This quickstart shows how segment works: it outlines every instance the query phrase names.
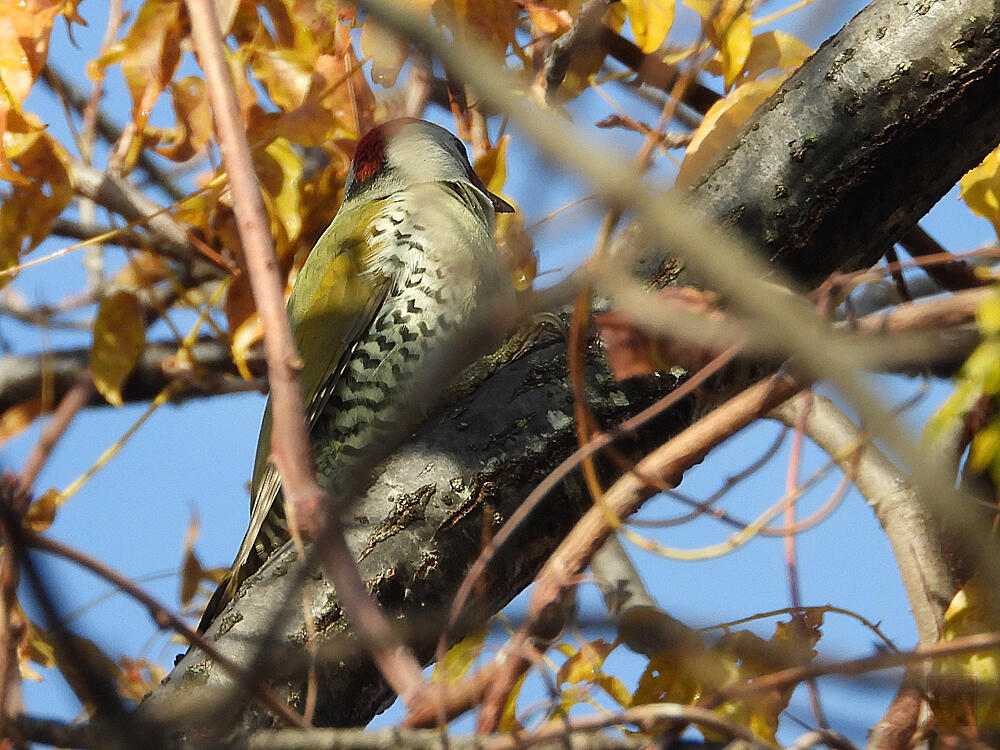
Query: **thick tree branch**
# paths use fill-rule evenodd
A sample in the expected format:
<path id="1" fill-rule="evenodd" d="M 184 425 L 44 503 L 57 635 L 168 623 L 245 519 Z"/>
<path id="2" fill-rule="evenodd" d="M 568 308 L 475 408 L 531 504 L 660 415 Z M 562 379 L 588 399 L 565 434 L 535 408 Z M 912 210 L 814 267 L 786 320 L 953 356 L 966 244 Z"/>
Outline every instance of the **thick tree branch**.
<path id="1" fill-rule="evenodd" d="M 182 367 L 176 360 L 177 344 L 170 342 L 148 344 L 121 391 L 124 402 L 148 402 L 174 379 L 181 376 L 187 383 L 178 394 L 178 399 L 223 393 L 263 389 L 263 378 L 249 384 L 240 378 L 228 346 L 218 340 L 205 338 L 194 344 L 189 351 L 196 367 Z M 0 357 L 0 414 L 16 405 L 40 397 L 45 385 L 55 402 L 61 400 L 87 371 L 90 357 L 90 348 L 57 351 L 42 355 L 8 355 Z M 248 359 L 250 370 L 259 377 L 264 374 L 265 368 L 262 354 Z M 92 394 L 87 405 L 106 405 L 105 401 Z"/>

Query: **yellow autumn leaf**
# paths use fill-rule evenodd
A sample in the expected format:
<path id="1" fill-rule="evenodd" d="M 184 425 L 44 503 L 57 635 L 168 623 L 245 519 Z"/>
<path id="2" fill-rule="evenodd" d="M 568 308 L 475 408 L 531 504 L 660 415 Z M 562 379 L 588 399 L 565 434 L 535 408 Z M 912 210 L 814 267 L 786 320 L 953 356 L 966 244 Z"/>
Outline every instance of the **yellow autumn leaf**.
<path id="1" fill-rule="evenodd" d="M 698 13 L 702 19 L 702 29 L 710 43 L 718 50 L 725 87 L 728 90 L 742 71 L 750 51 L 753 39 L 752 30 L 751 5 L 745 0 L 685 0 L 686 4 Z"/>
<path id="2" fill-rule="evenodd" d="M 770 31 L 754 36 L 742 70 L 748 79 L 754 80 L 760 77 L 763 73 L 773 70 L 784 72 L 793 70 L 803 63 L 812 53 L 812 49 L 794 36 L 783 31 Z"/>
<path id="3" fill-rule="evenodd" d="M 408 41 L 388 30 L 371 19 L 367 19 L 363 25 L 360 42 L 361 54 L 371 61 L 371 78 L 373 82 L 387 88 L 394 86 L 400 71 L 409 54 L 410 45 Z"/>
<path id="4" fill-rule="evenodd" d="M 928 694 L 937 724 L 955 727 L 974 726 L 977 731 L 1000 729 L 1000 654 L 995 650 L 975 653 L 945 657 L 934 661 L 927 677 Z M 957 638 L 1000 630 L 1000 624 L 997 620 L 995 596 L 980 574 L 976 572 L 969 581 L 954 597 L 945 613 L 942 640 L 946 642 Z"/>
<path id="5" fill-rule="evenodd" d="M 43 495 L 32 502 L 25 514 L 23 521 L 26 528 L 35 533 L 40 533 L 48 529 L 52 524 L 59 503 L 60 493 L 54 489 L 48 489 Z"/>
<path id="6" fill-rule="evenodd" d="M 1000 333 L 1000 293 L 995 288 L 991 296 L 982 302 L 976 311 L 976 322 L 981 331 L 984 336 L 994 336 Z"/>
<path id="7" fill-rule="evenodd" d="M 272 234 L 275 240 L 275 250 L 279 259 L 285 258 L 299 236 L 302 228 L 302 212 L 300 202 L 300 192 L 304 169 L 302 158 L 285 138 L 275 138 L 259 155 L 256 160 L 257 173 L 263 189 L 263 196 L 270 213 Z"/>
<path id="8" fill-rule="evenodd" d="M 516 718 L 516 707 L 520 692 L 527 676 L 527 671 L 518 678 L 508 696 L 505 703 L 500 716 L 497 727 L 498 732 L 503 733 L 510 733 L 519 731 L 523 728 Z"/>
<path id="9" fill-rule="evenodd" d="M 996 232 L 1000 237 L 1000 145 L 984 159 L 982 163 L 965 174 L 960 180 L 961 196 L 972 212 L 990 221 L 993 225 Z"/>
<path id="10" fill-rule="evenodd" d="M 583 644 L 580 649 L 571 655 L 558 671 L 556 679 L 558 684 L 565 683 L 595 682 L 602 674 L 602 667 L 607 657 L 616 647 L 618 643 L 609 643 L 602 638 Z"/>
<path id="11" fill-rule="evenodd" d="M 654 52 L 663 44 L 673 24 L 675 5 L 674 0 L 621 0 L 626 9 L 636 44 L 647 54 Z"/>
<path id="12" fill-rule="evenodd" d="M 230 335 L 230 348 L 239 374 L 247 381 L 253 380 L 253 373 L 249 370 L 248 358 L 252 347 L 262 338 L 263 330 L 258 318 L 247 274 L 243 273 L 235 277 L 227 292 L 224 310 Z"/>
<path id="13" fill-rule="evenodd" d="M 474 168 L 476 173 L 486 185 L 488 190 L 500 195 L 507 177 L 506 158 L 506 149 L 510 139 L 510 135 L 505 135 L 499 139 L 495 145 L 486 151 L 475 160 Z"/>
<path id="14" fill-rule="evenodd" d="M 690 185 L 709 167 L 712 162 L 730 142 L 754 111 L 775 92 L 785 79 L 784 74 L 756 81 L 747 82 L 735 89 L 728 95 L 713 104 L 696 130 L 688 147 L 677 177 L 677 185 L 682 186 Z"/>
<path id="15" fill-rule="evenodd" d="M 49 669 L 56 665 L 55 649 L 51 638 L 45 630 L 24 617 L 24 613 L 18 605 L 16 614 L 26 622 L 25 633 L 18 650 L 19 666 L 21 674 L 25 679 L 37 682 L 42 681 L 42 676 L 29 665 L 35 664 L 43 668 Z"/>
<path id="16" fill-rule="evenodd" d="M 537 272 L 537 257 L 532 239 L 525 229 L 523 213 L 517 210 L 513 213 L 501 214 L 496 215 L 495 235 L 498 248 L 507 262 L 511 277 L 517 289 L 524 290 L 530 286 Z M 479 157 L 475 163 L 475 171 L 483 180 L 489 191 L 501 196 L 517 209 L 516 202 L 501 193 L 507 178 L 506 151 L 510 136 L 505 134 L 494 146 Z"/>
<path id="17" fill-rule="evenodd" d="M 94 383 L 100 393 L 112 405 L 119 406 L 123 404 L 121 388 L 145 346 L 145 327 L 141 306 L 135 294 L 126 290 L 119 290 L 102 298 L 93 327 L 93 341 L 90 360 L 91 375 Z"/>
<path id="18" fill-rule="evenodd" d="M 480 628 L 471 633 L 449 649 L 443 660 L 434 666 L 433 673 L 433 681 L 453 685 L 461 681 L 471 668 L 476 659 L 482 651 L 483 644 L 489 632 L 489 628 Z"/>
<path id="19" fill-rule="evenodd" d="M 719 42 L 719 48 L 722 60 L 724 85 L 727 90 L 731 87 L 742 70 L 747 60 L 752 44 L 752 21 L 749 12 L 739 14 L 728 24 L 722 27 Z"/>
<path id="20" fill-rule="evenodd" d="M 97 78 L 100 70 L 119 63 L 133 102 L 133 120 L 141 131 L 160 94 L 172 78 L 180 62 L 182 41 L 187 36 L 183 29 L 185 21 L 183 5 L 179 0 L 146 0 L 140 8 L 127 35 L 109 47 L 101 57 L 91 63 L 91 78 Z"/>

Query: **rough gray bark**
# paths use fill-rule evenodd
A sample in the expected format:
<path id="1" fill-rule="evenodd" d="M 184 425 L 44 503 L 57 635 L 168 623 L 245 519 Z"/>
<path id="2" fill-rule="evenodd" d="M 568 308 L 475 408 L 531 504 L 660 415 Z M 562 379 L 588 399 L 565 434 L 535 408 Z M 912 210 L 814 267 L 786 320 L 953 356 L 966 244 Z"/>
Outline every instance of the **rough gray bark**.
<path id="1" fill-rule="evenodd" d="M 894 2 L 880 0 L 869 5 L 823 46 L 758 110 L 718 161 L 691 190 L 694 201 L 708 214 L 733 227 L 765 251 L 770 261 L 811 289 L 833 270 L 851 270 L 871 265 L 972 167 L 997 145 L 1000 102 L 1000 4 L 995 0 L 921 0 Z"/>
<path id="2" fill-rule="evenodd" d="M 736 141 L 691 193 L 702 211 L 736 227 L 804 285 L 814 284 L 834 270 L 867 266 L 996 144 L 1000 109 L 1000 14 L 997 0 L 877 0 L 813 56 L 751 120 Z M 493 528 L 574 445 L 562 345 L 550 344 L 505 367 L 448 412 L 430 421 L 391 459 L 359 505 L 352 542 L 363 557 L 360 567 L 376 598 L 409 631 L 418 653 L 426 656 L 440 629 L 435 618 L 446 608 L 462 574 L 480 548 L 484 526 Z M 209 631 L 220 649 L 244 663 L 258 648 L 257 638 L 277 612 L 288 614 L 275 643 L 302 643 L 304 635 L 297 597 L 287 595 L 295 554 L 286 549 L 270 561 Z M 584 507 L 582 493 L 570 482 L 553 495 L 494 562 L 476 605 L 479 618 L 492 614 L 526 584 Z M 267 725 L 270 719 L 239 697 L 228 704 L 228 715 L 211 702 L 231 681 L 194 649 L 140 708 L 140 714 L 191 726 L 195 706 L 216 730 L 235 719 L 245 728 Z M 329 725 L 364 724 L 390 697 L 371 666 L 341 650 L 321 665 L 316 720 Z M 642 386 L 629 391 L 610 382 L 606 372 L 594 371 L 595 403 L 610 422 L 653 399 L 662 389 Z M 323 645 L 334 644 L 348 629 L 330 589 L 314 573 L 305 583 Z M 282 651 L 278 689 L 297 705 L 303 698 L 305 664 Z M 639 243 L 639 232 L 630 228 L 621 241 Z"/>

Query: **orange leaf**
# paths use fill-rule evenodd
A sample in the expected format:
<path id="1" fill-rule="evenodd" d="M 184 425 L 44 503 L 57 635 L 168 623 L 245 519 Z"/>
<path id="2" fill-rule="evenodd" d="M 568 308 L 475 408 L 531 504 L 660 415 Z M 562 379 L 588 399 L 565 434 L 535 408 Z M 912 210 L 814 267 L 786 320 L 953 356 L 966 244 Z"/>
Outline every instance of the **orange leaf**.
<path id="1" fill-rule="evenodd" d="M 548 4 L 544 3 L 539 0 L 523 0 L 523 6 L 536 30 L 541 33 L 557 36 L 565 32 L 572 26 L 573 16 L 566 10 L 552 7 Z"/>
<path id="2" fill-rule="evenodd" d="M 119 658 L 118 665 L 120 669 L 117 680 L 120 694 L 125 698 L 138 702 L 148 693 L 159 684 L 167 674 L 162 668 L 144 659 L 132 659 L 124 655 Z"/>
<path id="3" fill-rule="evenodd" d="M 12 406 L 0 415 L 0 445 L 25 430 L 43 411 L 43 399 L 39 396 Z"/>
<path id="4" fill-rule="evenodd" d="M 120 290 L 102 298 L 94 324 L 90 363 L 92 378 L 96 387 L 109 403 L 116 406 L 122 406 L 121 388 L 145 346 L 145 327 L 141 306 L 134 293 L 124 290 Z"/>
<path id="5" fill-rule="evenodd" d="M 54 18 L 63 11 L 63 3 L 55 0 L 22 0 L 18 2 L 6 2 L 0 5 L 0 76 L 6 96 L 16 104 L 23 102 L 47 57 L 49 38 Z"/>
<path id="6" fill-rule="evenodd" d="M 616 379 L 621 380 L 670 370 L 675 367 L 682 367 L 690 371 L 698 369 L 719 353 L 719 348 L 708 345 L 700 345 L 681 340 L 663 338 L 655 339 L 625 315 L 613 311 L 593 316 L 600 333 L 609 365 Z M 713 309 L 717 299 L 714 295 L 691 288 L 661 290 L 657 295 L 663 298 L 665 311 L 672 305 L 685 312 L 704 315 L 706 319 L 719 321 L 724 314 Z"/>
<path id="7" fill-rule="evenodd" d="M 496 215 L 495 235 L 498 249 L 506 260 L 515 288 L 521 291 L 528 289 L 536 276 L 538 259 L 532 238 L 525 229 L 523 213 L 519 210 L 514 213 Z"/>

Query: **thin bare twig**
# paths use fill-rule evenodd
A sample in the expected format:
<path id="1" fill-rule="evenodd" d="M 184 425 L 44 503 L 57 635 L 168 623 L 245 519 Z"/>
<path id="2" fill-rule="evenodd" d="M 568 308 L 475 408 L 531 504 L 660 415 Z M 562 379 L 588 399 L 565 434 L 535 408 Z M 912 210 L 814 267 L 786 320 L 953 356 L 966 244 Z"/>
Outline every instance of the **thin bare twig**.
<path id="1" fill-rule="evenodd" d="M 785 505 L 783 544 L 788 577 L 790 604 L 793 608 L 800 609 L 802 605 L 798 574 L 796 539 L 795 535 L 796 519 L 794 493 L 799 484 L 799 471 L 801 465 L 805 424 L 812 401 L 812 390 L 806 389 L 798 399 L 798 412 L 792 425 L 793 434 L 786 476 L 786 490 L 789 500 Z M 807 682 L 811 709 L 816 724 L 821 727 L 827 726 L 819 694 L 818 685 L 814 679 Z M 800 613 L 793 617 L 794 628 L 800 638 L 805 638 L 806 633 L 805 619 Z"/>
<path id="2" fill-rule="evenodd" d="M 91 378 L 88 373 L 81 376 L 77 382 L 63 398 L 45 426 L 41 431 L 26 460 L 19 477 L 22 489 L 30 492 L 37 477 L 57 443 L 76 415 L 94 396 L 94 386 Z"/>
<path id="3" fill-rule="evenodd" d="M 855 485 L 869 504 L 882 525 L 892 549 L 916 623 L 921 642 L 936 642 L 945 609 L 956 592 L 954 577 L 943 553 L 939 527 L 933 520 L 912 483 L 828 398 L 815 395 L 804 422 L 805 433 L 821 448 L 852 472 Z M 786 424 L 797 422 L 799 405 L 792 401 L 777 408 L 772 415 Z"/>
<path id="4" fill-rule="evenodd" d="M 925 273 L 947 290 L 954 291 L 988 285 L 990 280 L 978 276 L 969 264 L 952 256 L 953 260 L 946 260 L 920 265 Z M 915 260 L 930 256 L 945 258 L 951 255 L 918 224 L 908 231 L 900 238 L 899 243 Z"/>

